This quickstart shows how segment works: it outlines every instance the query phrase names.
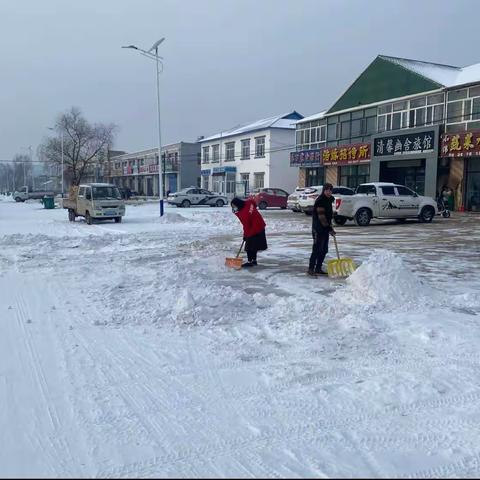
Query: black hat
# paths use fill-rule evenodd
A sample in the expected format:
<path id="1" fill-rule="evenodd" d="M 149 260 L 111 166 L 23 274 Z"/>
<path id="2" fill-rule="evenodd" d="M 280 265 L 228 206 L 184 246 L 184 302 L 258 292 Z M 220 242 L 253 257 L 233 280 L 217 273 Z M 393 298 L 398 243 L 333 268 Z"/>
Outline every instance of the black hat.
<path id="1" fill-rule="evenodd" d="M 236 206 L 240 211 L 245 205 L 245 201 L 237 197 L 234 197 L 231 202 L 231 206 Z"/>

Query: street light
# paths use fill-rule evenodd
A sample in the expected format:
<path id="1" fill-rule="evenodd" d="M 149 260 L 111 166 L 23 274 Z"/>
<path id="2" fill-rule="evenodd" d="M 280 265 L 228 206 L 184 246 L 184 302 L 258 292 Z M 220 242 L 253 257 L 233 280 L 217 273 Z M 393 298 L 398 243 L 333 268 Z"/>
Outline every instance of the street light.
<path id="1" fill-rule="evenodd" d="M 62 193 L 62 198 L 64 198 L 64 133 L 62 128 L 61 133 L 61 173 Z M 55 131 L 56 129 L 52 127 L 46 127 L 50 130 Z"/>
<path id="2" fill-rule="evenodd" d="M 151 48 L 147 51 L 140 48 L 134 45 L 122 46 L 122 48 L 130 49 L 138 51 L 142 55 L 154 60 L 156 63 L 156 73 L 157 95 L 158 128 L 158 158 L 159 180 L 160 215 L 163 216 L 164 212 L 163 176 L 161 146 L 161 128 L 160 105 L 160 95 L 159 76 L 160 72 L 159 67 L 160 59 L 163 60 L 163 57 L 159 57 L 158 52 L 158 46 L 166 39 L 163 37 L 155 42 Z M 162 64 L 162 71 L 163 69 L 163 62 Z"/>

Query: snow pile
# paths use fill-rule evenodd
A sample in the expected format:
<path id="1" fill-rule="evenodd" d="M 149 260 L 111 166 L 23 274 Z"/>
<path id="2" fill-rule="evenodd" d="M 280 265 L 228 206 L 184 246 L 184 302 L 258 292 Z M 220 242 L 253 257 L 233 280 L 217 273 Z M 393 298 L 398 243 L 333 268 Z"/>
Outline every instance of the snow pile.
<path id="1" fill-rule="evenodd" d="M 378 309 L 407 309 L 414 307 L 431 305 L 438 298 L 440 294 L 424 283 L 408 269 L 401 256 L 390 251 L 376 250 L 370 256 L 347 280 L 347 287 L 334 293 L 333 298 L 335 302 L 367 308 L 374 307 Z"/>
<path id="2" fill-rule="evenodd" d="M 13 199 L 11 195 L 0 194 L 0 202 L 7 201 L 13 201 Z"/>

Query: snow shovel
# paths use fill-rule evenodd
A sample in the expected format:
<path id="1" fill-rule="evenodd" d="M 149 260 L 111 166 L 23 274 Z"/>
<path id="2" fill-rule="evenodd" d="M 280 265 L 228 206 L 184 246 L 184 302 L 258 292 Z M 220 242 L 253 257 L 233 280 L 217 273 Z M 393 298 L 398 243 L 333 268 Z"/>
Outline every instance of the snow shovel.
<path id="1" fill-rule="evenodd" d="M 333 235 L 337 256 L 337 260 L 329 260 L 327 264 L 327 271 L 329 277 L 338 278 L 347 277 L 355 271 L 356 266 L 351 258 L 344 257 L 342 258 L 340 257 L 338 247 L 337 240 L 335 235 Z"/>
<path id="2" fill-rule="evenodd" d="M 243 240 L 240 248 L 236 256 L 237 257 L 227 257 L 225 260 L 225 266 L 236 269 L 241 269 L 242 263 L 243 261 L 240 255 L 242 249 L 245 241 Z"/>

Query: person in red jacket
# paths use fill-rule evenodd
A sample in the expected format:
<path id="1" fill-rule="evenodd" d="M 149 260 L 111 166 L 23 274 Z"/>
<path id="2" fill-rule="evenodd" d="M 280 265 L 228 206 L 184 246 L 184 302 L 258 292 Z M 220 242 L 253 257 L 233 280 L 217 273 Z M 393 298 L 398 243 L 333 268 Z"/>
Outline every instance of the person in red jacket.
<path id="1" fill-rule="evenodd" d="M 257 209 L 256 203 L 252 200 L 248 199 L 245 201 L 239 198 L 234 198 L 231 202 L 232 211 L 238 218 L 243 225 L 245 246 L 248 261 L 241 266 L 244 268 L 252 267 L 257 265 L 257 252 L 268 249 L 267 244 L 265 230 L 266 225 L 262 216 Z"/>

